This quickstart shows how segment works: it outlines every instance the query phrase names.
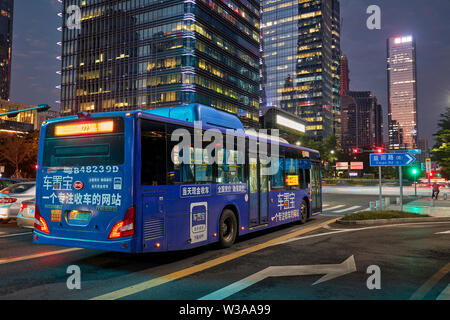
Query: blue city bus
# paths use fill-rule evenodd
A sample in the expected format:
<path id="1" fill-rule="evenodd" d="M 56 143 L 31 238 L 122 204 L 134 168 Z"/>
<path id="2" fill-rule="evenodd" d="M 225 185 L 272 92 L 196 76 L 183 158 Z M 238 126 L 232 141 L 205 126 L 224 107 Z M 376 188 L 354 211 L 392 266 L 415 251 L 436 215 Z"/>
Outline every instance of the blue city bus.
<path id="1" fill-rule="evenodd" d="M 317 151 L 287 144 L 278 140 L 279 156 L 275 161 L 279 168 L 273 175 L 262 174 L 264 168 L 272 164 L 264 163 L 249 145 L 264 142 L 262 138 L 245 132 L 241 121 L 234 115 L 201 105 L 190 105 L 185 107 L 167 108 L 145 111 L 94 113 L 83 113 L 73 116 L 50 120 L 42 125 L 39 148 L 34 239 L 35 243 L 133 253 L 184 250 L 216 242 L 220 247 L 230 247 L 238 236 L 296 221 L 305 223 L 307 219 L 321 212 L 322 203 L 320 155 Z M 188 144 L 188 151 L 179 149 L 180 137 L 176 136 L 178 132 L 185 132 L 194 142 L 195 123 L 201 123 L 203 132 L 211 130 L 224 136 L 231 131 L 237 135 L 231 140 L 234 146 L 226 145 L 216 156 L 227 161 L 208 162 L 207 142 Z M 275 139 L 266 135 L 266 143 L 270 148 Z M 237 141 L 245 141 L 245 148 L 239 147 Z"/>

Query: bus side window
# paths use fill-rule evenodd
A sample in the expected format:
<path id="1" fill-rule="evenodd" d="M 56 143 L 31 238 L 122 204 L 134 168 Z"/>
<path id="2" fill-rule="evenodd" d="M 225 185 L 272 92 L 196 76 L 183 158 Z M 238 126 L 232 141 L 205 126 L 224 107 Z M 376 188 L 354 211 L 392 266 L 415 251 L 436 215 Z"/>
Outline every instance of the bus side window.
<path id="1" fill-rule="evenodd" d="M 187 148 L 189 151 L 189 156 L 187 156 L 189 163 L 185 163 L 182 161 L 184 158 L 184 150 L 178 146 L 180 142 L 177 138 L 172 142 L 172 135 L 174 131 L 178 129 L 187 130 L 192 136 L 192 130 L 185 128 L 177 126 L 168 125 L 168 136 L 167 140 L 168 144 L 167 152 L 168 166 L 168 172 L 169 184 L 173 184 L 194 183 L 195 179 L 194 150 L 193 148 Z M 172 159 L 172 151 L 173 153 L 174 159 Z"/>
<path id="2" fill-rule="evenodd" d="M 286 189 L 289 190 L 299 190 L 300 188 L 300 181 L 302 180 L 300 177 L 298 167 L 299 169 L 299 157 L 297 152 L 291 151 L 287 151 L 286 153 L 285 166 L 285 181 Z"/>
<path id="3" fill-rule="evenodd" d="M 141 185 L 166 185 L 166 133 L 165 126 L 166 125 L 142 119 L 141 124 Z"/>
<path id="4" fill-rule="evenodd" d="M 303 172 L 304 170 L 305 182 L 305 189 L 309 189 L 308 188 L 310 184 L 311 178 L 311 173 L 310 169 L 304 169 Z"/>
<path id="5" fill-rule="evenodd" d="M 221 163 L 218 164 L 218 170 L 217 183 L 245 183 L 244 164 L 238 164 L 238 152 L 240 151 L 223 149 L 219 151 L 219 158 L 221 159 Z"/>
<path id="6" fill-rule="evenodd" d="M 285 188 L 285 161 L 284 156 L 282 152 L 280 152 L 280 157 L 278 158 L 273 158 L 272 161 L 274 161 L 274 167 L 278 167 L 278 171 L 273 175 L 271 177 L 271 189 L 274 191 L 283 191 Z"/>
<path id="7" fill-rule="evenodd" d="M 209 164 L 208 153 L 206 149 L 195 149 L 195 158 L 193 159 L 193 163 L 195 163 L 195 182 L 198 183 L 212 183 L 214 179 L 213 172 L 213 168 L 212 164 Z"/>

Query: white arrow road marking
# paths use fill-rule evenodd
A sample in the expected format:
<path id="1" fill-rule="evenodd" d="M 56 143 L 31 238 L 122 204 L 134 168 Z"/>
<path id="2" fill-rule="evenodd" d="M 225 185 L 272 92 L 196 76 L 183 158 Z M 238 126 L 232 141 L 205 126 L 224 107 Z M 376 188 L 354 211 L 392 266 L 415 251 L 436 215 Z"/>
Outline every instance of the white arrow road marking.
<path id="1" fill-rule="evenodd" d="M 332 211 L 335 213 L 342 213 L 354 210 L 361 208 L 361 206 L 355 206 L 348 208 L 339 210 L 337 211 Z"/>
<path id="2" fill-rule="evenodd" d="M 447 231 L 435 233 L 436 234 L 450 234 L 450 230 Z"/>
<path id="3" fill-rule="evenodd" d="M 325 210 L 322 211 L 330 211 L 344 207 L 346 205 L 337 205 L 337 206 L 329 208 Z"/>
<path id="4" fill-rule="evenodd" d="M 447 287 L 443 290 L 437 298 L 436 300 L 450 300 L 450 282 Z"/>
<path id="5" fill-rule="evenodd" d="M 270 277 L 283 277 L 309 275 L 326 275 L 324 276 L 313 284 L 314 285 L 351 273 L 356 272 L 356 266 L 354 256 L 350 256 L 347 260 L 340 264 L 328 265 L 293 266 L 272 266 L 265 269 L 244 279 L 234 283 L 226 287 L 216 291 L 201 298 L 198 300 L 222 300 L 259 282 Z"/>

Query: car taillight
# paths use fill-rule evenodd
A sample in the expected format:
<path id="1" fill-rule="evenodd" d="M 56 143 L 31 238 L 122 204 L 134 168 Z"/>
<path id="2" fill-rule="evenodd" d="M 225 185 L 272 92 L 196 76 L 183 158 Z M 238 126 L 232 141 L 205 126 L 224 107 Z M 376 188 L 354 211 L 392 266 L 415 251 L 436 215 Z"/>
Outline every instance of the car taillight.
<path id="1" fill-rule="evenodd" d="M 115 239 L 132 236 L 135 234 L 135 208 L 134 206 L 130 208 L 127 211 L 123 220 L 115 224 L 110 233 L 108 239 Z"/>
<path id="2" fill-rule="evenodd" d="M 18 200 L 14 198 L 3 198 L 1 199 L 0 200 L 0 204 L 11 204 L 16 202 Z"/>
<path id="3" fill-rule="evenodd" d="M 28 207 L 27 204 L 23 203 L 21 203 L 21 206 L 20 211 L 22 211 Z"/>
<path id="4" fill-rule="evenodd" d="M 37 205 L 35 207 L 35 215 L 34 226 L 35 230 L 41 231 L 41 232 L 45 233 L 50 234 L 50 232 L 47 224 L 44 218 L 41 216 Z"/>

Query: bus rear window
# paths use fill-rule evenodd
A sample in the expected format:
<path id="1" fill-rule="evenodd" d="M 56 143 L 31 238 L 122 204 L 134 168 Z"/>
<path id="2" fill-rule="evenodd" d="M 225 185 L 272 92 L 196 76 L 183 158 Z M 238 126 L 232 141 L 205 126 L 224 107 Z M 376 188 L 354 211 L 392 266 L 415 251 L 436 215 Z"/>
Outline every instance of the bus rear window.
<path id="1" fill-rule="evenodd" d="M 109 119 L 109 122 L 114 121 L 113 129 L 106 133 L 95 133 L 90 134 L 85 132 L 78 134 L 74 130 L 73 134 L 68 130 L 63 131 L 71 134 L 65 134 L 60 137 L 57 133 L 62 132 L 60 128 L 77 128 L 80 122 L 77 121 L 73 122 L 48 124 L 47 128 L 46 139 L 44 143 L 43 162 L 43 167 L 68 167 L 89 166 L 112 165 L 121 165 L 124 161 L 124 139 L 123 118 L 114 118 L 114 120 Z M 95 119 L 91 121 L 96 127 L 98 123 L 105 123 L 105 120 L 99 119 Z"/>

